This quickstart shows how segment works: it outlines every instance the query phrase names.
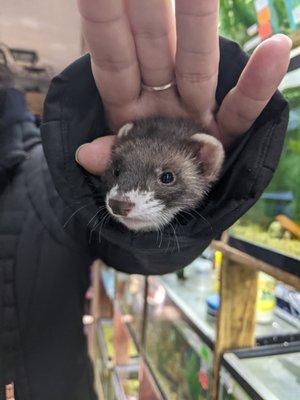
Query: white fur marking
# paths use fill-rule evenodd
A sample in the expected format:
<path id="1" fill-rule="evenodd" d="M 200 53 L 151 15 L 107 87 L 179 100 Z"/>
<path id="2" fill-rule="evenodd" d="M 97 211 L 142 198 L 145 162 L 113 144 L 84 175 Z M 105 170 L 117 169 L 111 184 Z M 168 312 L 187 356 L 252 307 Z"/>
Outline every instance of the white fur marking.
<path id="1" fill-rule="evenodd" d="M 132 129 L 134 125 L 133 123 L 128 123 L 123 126 L 122 126 L 118 132 L 117 137 L 119 138 L 126 137 L 127 135 Z"/>
<path id="2" fill-rule="evenodd" d="M 121 195 L 127 198 L 131 202 L 135 204 L 135 205 L 128 215 L 129 216 L 123 217 L 114 215 L 114 217 L 125 225 L 130 229 L 137 230 L 152 230 L 158 228 L 166 223 L 166 217 L 169 221 L 171 217 L 164 215 L 166 210 L 164 205 L 161 201 L 154 198 L 154 192 L 150 192 L 137 190 L 131 190 L 131 191 L 122 193 Z M 118 185 L 115 185 L 108 193 L 106 197 L 106 203 L 108 211 L 112 214 L 114 214 L 108 204 L 109 200 L 112 198 L 120 196 L 120 192 L 118 190 Z"/>

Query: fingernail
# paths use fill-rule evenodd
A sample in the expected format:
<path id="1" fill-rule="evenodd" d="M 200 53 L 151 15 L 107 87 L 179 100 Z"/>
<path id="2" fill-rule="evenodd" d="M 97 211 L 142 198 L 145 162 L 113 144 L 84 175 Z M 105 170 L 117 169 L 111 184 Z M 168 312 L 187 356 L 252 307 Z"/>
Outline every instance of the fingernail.
<path id="1" fill-rule="evenodd" d="M 293 42 L 291 38 L 287 36 L 287 40 L 289 43 L 291 49 L 293 46 Z"/>
<path id="2" fill-rule="evenodd" d="M 88 145 L 90 143 L 85 143 L 80 146 L 78 148 L 75 153 L 75 161 L 79 164 L 80 164 L 79 155 L 80 150 L 84 147 Z"/>
<path id="3" fill-rule="evenodd" d="M 272 39 L 279 40 L 281 41 L 283 38 L 288 42 L 290 47 L 292 48 L 293 44 L 293 43 L 292 39 L 288 36 L 284 34 L 278 33 L 271 37 Z"/>

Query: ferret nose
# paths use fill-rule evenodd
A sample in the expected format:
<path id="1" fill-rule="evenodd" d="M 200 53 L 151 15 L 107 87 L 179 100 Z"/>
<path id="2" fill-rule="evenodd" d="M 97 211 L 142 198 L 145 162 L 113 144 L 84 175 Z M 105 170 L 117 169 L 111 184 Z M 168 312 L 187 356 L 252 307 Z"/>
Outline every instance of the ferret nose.
<path id="1" fill-rule="evenodd" d="M 126 216 L 127 216 L 134 206 L 134 203 L 127 201 L 122 201 L 114 199 L 110 199 L 108 203 L 110 207 L 115 215 Z"/>

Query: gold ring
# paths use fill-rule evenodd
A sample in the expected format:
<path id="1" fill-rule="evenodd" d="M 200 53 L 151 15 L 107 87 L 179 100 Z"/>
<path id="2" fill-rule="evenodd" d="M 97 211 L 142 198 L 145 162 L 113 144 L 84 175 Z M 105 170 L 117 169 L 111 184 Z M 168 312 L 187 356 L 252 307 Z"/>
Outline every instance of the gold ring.
<path id="1" fill-rule="evenodd" d="M 157 92 L 166 90 L 175 86 L 176 86 L 176 82 L 174 80 L 164 85 L 158 86 L 149 86 L 143 83 L 142 84 L 142 88 L 146 90 L 146 91 L 153 92 Z"/>

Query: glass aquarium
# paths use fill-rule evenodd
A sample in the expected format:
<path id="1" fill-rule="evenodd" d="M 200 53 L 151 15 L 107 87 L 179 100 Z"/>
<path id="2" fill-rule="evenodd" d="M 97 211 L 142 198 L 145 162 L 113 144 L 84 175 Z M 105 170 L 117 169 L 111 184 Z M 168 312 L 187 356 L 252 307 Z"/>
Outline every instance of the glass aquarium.
<path id="1" fill-rule="evenodd" d="M 163 397 L 159 389 L 156 382 L 144 360 L 140 359 L 140 373 L 139 375 L 140 379 L 139 392 L 140 400 L 163 400 Z"/>
<path id="2" fill-rule="evenodd" d="M 121 365 L 125 371 L 136 371 L 139 360 L 137 350 L 125 326 L 122 325 L 121 316 L 116 310 L 114 319 L 104 318 L 100 318 L 97 322 L 97 331 L 98 355 L 96 365 L 96 374 L 99 378 L 101 383 L 101 391 L 105 400 L 110 400 L 121 399 L 125 397 L 115 397 L 115 385 L 116 373 L 115 369 Z M 125 374 L 123 391 L 126 393 L 132 389 L 136 384 L 136 378 L 129 377 Z"/>
<path id="3" fill-rule="evenodd" d="M 96 382 L 97 388 L 102 394 L 105 399 L 112 400 L 113 398 L 112 378 L 111 359 L 113 354 L 112 343 L 112 338 L 108 337 L 108 331 L 112 329 L 112 323 L 110 319 L 99 319 L 97 322 L 97 356 L 95 364 L 95 376 L 97 377 Z"/>
<path id="4" fill-rule="evenodd" d="M 299 272 L 300 250 L 300 68 L 287 74 L 286 81 L 296 86 L 283 87 L 282 91 L 289 103 L 290 109 L 290 117 L 284 149 L 277 169 L 271 182 L 259 200 L 230 230 L 230 236 L 238 240 L 231 240 L 231 244 L 247 251 L 246 247 L 248 243 L 248 249 L 252 254 L 272 264 L 285 267 L 295 273 L 295 269 Z M 291 73 L 293 79 L 288 78 Z M 255 247 L 260 245 L 260 250 Z"/>
<path id="5" fill-rule="evenodd" d="M 168 400 L 189 400 L 210 399 L 209 393 L 210 389 L 213 363 L 213 354 L 212 350 L 198 335 L 192 327 L 188 324 L 179 310 L 168 297 L 164 287 L 157 282 L 159 281 L 149 278 L 149 285 L 145 349 L 147 361 L 151 370 L 155 377 L 161 390 Z"/>
<path id="6" fill-rule="evenodd" d="M 228 353 L 223 356 L 220 375 L 219 395 L 218 400 L 248 400 L 252 399 L 267 400 L 299 400 L 300 396 L 300 342 L 291 343 L 283 345 L 266 346 L 250 350 L 241 350 L 232 353 Z"/>
<path id="7" fill-rule="evenodd" d="M 162 396 L 157 387 L 147 367 L 141 359 L 139 364 L 128 366 L 117 366 L 114 370 L 112 374 L 113 398 L 112 400 L 163 400 Z M 104 400 L 108 400 L 105 397 Z"/>
<path id="8" fill-rule="evenodd" d="M 102 331 L 103 337 L 105 344 L 105 346 L 109 360 L 114 360 L 118 357 L 117 353 L 118 349 L 118 343 L 116 344 L 118 337 L 113 335 L 115 331 L 113 321 L 108 319 L 102 319 L 99 327 Z M 137 350 L 126 329 L 122 332 L 126 339 L 124 343 L 122 342 L 123 345 L 128 343 L 128 355 L 129 359 L 133 358 L 138 356 Z"/>
<path id="9" fill-rule="evenodd" d="M 274 34 L 279 33 L 291 34 L 300 30 L 300 0 L 220 0 L 220 30 L 222 35 L 236 41 L 243 46 L 246 51 L 251 51 L 263 40 Z"/>
<path id="10" fill-rule="evenodd" d="M 145 293 L 146 278 L 144 276 L 136 275 L 131 275 L 119 273 L 117 275 L 117 296 L 123 313 L 126 314 L 127 320 L 131 333 L 134 337 L 137 343 L 141 343 L 142 337 L 142 322 L 144 305 Z"/>
<path id="11" fill-rule="evenodd" d="M 133 366 L 120 366 L 116 367 L 113 374 L 113 378 L 114 396 L 113 400 L 139 400 L 139 389 L 140 385 L 139 380 L 139 368 L 137 364 Z"/>

